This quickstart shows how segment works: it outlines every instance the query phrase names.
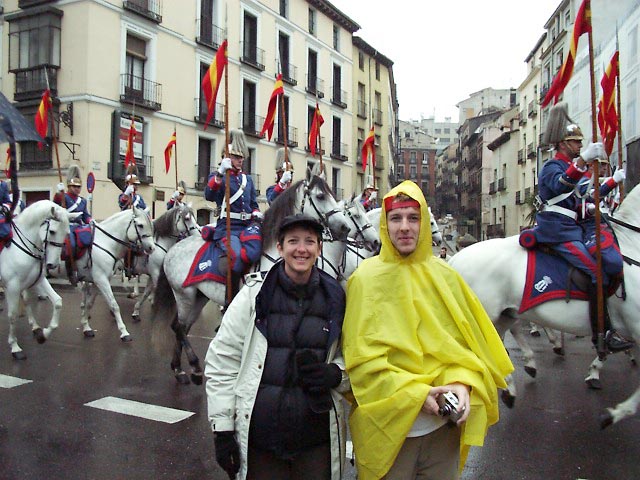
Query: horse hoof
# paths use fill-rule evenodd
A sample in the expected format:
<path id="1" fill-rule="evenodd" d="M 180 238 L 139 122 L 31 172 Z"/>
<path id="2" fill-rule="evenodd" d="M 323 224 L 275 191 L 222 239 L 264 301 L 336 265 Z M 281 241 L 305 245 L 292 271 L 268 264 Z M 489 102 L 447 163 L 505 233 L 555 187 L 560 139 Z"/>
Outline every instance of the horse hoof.
<path id="1" fill-rule="evenodd" d="M 140 322 L 140 315 L 138 314 L 132 314 L 132 321 L 136 323 Z"/>
<path id="2" fill-rule="evenodd" d="M 527 366 L 525 366 L 524 369 L 527 374 L 533 378 L 535 378 L 537 374 L 537 369 L 533 367 Z"/>
<path id="3" fill-rule="evenodd" d="M 121 337 L 121 341 L 125 343 L 133 341 L 131 335 L 125 335 Z"/>
<path id="4" fill-rule="evenodd" d="M 203 377 L 202 373 L 192 373 L 191 376 L 191 380 L 193 384 L 198 385 L 202 385 L 203 381 Z"/>
<path id="5" fill-rule="evenodd" d="M 15 360 L 24 360 L 27 358 L 25 354 L 21 351 L 17 352 L 12 352 L 12 355 Z"/>
<path id="6" fill-rule="evenodd" d="M 34 338 L 36 338 L 38 344 L 42 344 L 46 342 L 46 338 L 43 332 L 43 328 L 37 328 L 32 331 L 32 333 Z"/>
<path id="7" fill-rule="evenodd" d="M 187 374 L 183 372 L 180 373 L 176 374 L 175 377 L 178 383 L 182 385 L 188 385 L 191 383 Z"/>
<path id="8" fill-rule="evenodd" d="M 599 390 L 603 389 L 600 379 L 592 378 L 586 380 L 585 381 L 587 385 L 590 389 Z"/>
<path id="9" fill-rule="evenodd" d="M 565 354 L 564 348 L 562 347 L 554 347 L 553 350 L 554 353 L 560 356 L 564 356 Z"/>
<path id="10" fill-rule="evenodd" d="M 85 330 L 87 331 L 83 331 L 83 336 L 86 338 L 94 338 L 95 336 L 95 332 L 92 330 Z"/>
<path id="11" fill-rule="evenodd" d="M 501 399 L 505 405 L 509 408 L 513 408 L 514 406 L 515 400 L 515 396 L 511 395 L 507 390 L 503 390 L 501 393 Z"/>
<path id="12" fill-rule="evenodd" d="M 536 330 L 537 331 L 531 331 L 530 334 L 532 337 L 539 337 L 541 336 L 540 332 Z"/>
<path id="13" fill-rule="evenodd" d="M 613 424 L 613 417 L 609 411 L 610 410 L 606 410 L 605 412 L 601 414 L 599 420 L 601 430 L 602 429 L 604 429 L 609 426 Z"/>

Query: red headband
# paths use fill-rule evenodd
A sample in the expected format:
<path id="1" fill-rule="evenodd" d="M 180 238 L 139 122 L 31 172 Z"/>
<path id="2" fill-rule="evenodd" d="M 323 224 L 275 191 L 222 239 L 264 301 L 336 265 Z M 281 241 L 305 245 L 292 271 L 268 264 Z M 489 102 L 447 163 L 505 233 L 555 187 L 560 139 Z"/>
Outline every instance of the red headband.
<path id="1" fill-rule="evenodd" d="M 408 200 L 400 201 L 394 201 L 397 197 L 389 197 L 384 200 L 385 209 L 387 213 L 394 209 L 410 207 L 414 207 L 420 209 L 420 205 L 418 201 L 412 199 Z"/>

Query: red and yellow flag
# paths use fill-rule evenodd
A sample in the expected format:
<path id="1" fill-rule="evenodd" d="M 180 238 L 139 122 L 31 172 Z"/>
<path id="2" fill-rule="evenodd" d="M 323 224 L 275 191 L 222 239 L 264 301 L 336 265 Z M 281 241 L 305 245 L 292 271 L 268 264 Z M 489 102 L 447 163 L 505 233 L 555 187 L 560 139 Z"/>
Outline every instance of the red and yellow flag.
<path id="1" fill-rule="evenodd" d="M 127 142 L 127 147 L 124 162 L 125 169 L 130 165 L 136 165 L 135 160 L 133 148 L 133 144 L 135 140 L 136 134 L 137 132 L 135 126 L 135 120 L 132 116 Z"/>
<path id="2" fill-rule="evenodd" d="M 165 165 L 165 169 L 167 174 L 168 173 L 170 168 L 171 158 L 173 152 L 173 148 L 176 143 L 176 132 L 175 129 L 164 151 Z"/>
<path id="3" fill-rule="evenodd" d="M 310 150 L 312 156 L 315 156 L 316 152 L 316 148 L 318 139 L 320 135 L 320 128 L 323 124 L 324 120 L 320 112 L 318 103 L 316 103 L 316 107 L 314 113 L 312 123 L 310 128 L 308 141 Z"/>
<path id="4" fill-rule="evenodd" d="M 6 152 L 7 156 L 6 158 L 5 173 L 7 179 L 11 179 L 11 172 L 10 163 L 11 165 L 10 159 L 11 161 L 10 147 L 8 147 Z"/>
<path id="5" fill-rule="evenodd" d="M 267 113 L 260 134 L 261 137 L 267 132 L 268 136 L 268 140 L 271 140 L 272 135 L 275 121 L 276 110 L 277 106 L 277 100 L 279 95 L 284 94 L 284 87 L 282 78 L 282 74 L 278 74 L 275 82 L 274 89 L 272 93 L 269 101 Z"/>
<path id="6" fill-rule="evenodd" d="M 50 90 L 46 89 L 42 95 L 41 101 L 35 116 L 35 126 L 36 130 L 40 136 L 44 139 L 47 135 L 48 127 L 48 113 L 51 105 Z M 39 149 L 42 149 L 42 142 L 38 142 Z"/>
<path id="7" fill-rule="evenodd" d="M 618 131 L 618 120 L 616 108 L 616 81 L 618 81 L 619 71 L 619 53 L 617 50 L 613 55 L 606 69 L 601 81 L 602 91 L 602 96 L 598 104 L 598 116 L 597 116 L 599 128 L 603 141 L 607 155 L 610 155 L 613 149 L 613 145 Z"/>
<path id="8" fill-rule="evenodd" d="M 571 77 L 574 65 L 579 38 L 582 34 L 591 32 L 591 17 L 590 0 L 584 0 L 577 13 L 568 54 L 562 66 L 554 79 L 541 104 L 543 108 L 549 104 L 553 98 L 554 103 L 556 103 L 569 81 Z"/>
<path id="9" fill-rule="evenodd" d="M 372 166 L 375 170 L 375 130 L 374 126 L 372 126 L 362 146 L 361 152 L 362 158 L 363 172 L 366 171 L 368 154 L 371 153 L 371 158 Z"/>
<path id="10" fill-rule="evenodd" d="M 206 129 L 210 121 L 214 114 L 217 95 L 219 87 L 223 77 L 224 69 L 228 62 L 227 49 L 228 43 L 226 39 L 225 39 L 220 46 L 207 72 L 204 76 L 201 83 L 208 110 L 204 128 Z"/>

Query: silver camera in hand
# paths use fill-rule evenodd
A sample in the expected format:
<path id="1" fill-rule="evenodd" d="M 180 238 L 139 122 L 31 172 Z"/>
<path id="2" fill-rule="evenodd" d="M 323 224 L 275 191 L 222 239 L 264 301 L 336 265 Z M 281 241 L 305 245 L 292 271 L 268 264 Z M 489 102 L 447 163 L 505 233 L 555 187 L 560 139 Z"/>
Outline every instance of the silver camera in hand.
<path id="1" fill-rule="evenodd" d="M 464 407 L 458 412 L 459 403 L 459 399 L 453 392 L 449 391 L 439 395 L 437 398 L 437 402 L 439 406 L 439 415 L 443 417 L 447 417 L 448 421 L 455 424 L 460 419 L 464 412 Z"/>

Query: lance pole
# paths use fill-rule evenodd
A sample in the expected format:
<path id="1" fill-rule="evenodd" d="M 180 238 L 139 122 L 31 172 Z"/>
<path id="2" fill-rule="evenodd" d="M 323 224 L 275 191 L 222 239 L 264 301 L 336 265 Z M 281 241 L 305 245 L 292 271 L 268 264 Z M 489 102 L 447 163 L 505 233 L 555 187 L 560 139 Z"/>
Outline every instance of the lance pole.
<path id="1" fill-rule="evenodd" d="M 231 197 L 230 192 L 230 183 L 231 173 L 229 168 L 225 173 L 225 195 L 226 217 L 226 232 L 227 254 L 228 259 L 226 277 L 226 295 L 227 305 L 229 305 L 233 299 L 232 278 L 231 249 L 231 215 L 230 217 L 231 207 L 229 201 Z M 224 71 L 225 93 L 224 115 L 225 119 L 225 158 L 229 158 L 229 143 L 230 139 L 229 122 L 229 90 L 228 86 L 229 82 L 228 73 L 229 68 L 228 63 L 228 49 L 225 53 L 225 67 Z M 227 27 L 227 6 L 225 3 L 225 30 Z M 211 108 L 215 108 L 214 104 Z"/>
<path id="2" fill-rule="evenodd" d="M 623 168 L 623 158 L 622 135 L 621 106 L 621 93 L 620 80 L 621 76 L 619 54 L 618 56 L 617 75 L 616 84 L 617 122 L 617 132 L 618 154 L 618 167 L 619 169 Z M 624 196 L 624 181 L 618 185 L 620 199 L 619 203 L 622 203 Z M 619 53 L 617 30 L 616 32 L 616 49 Z"/>
<path id="3" fill-rule="evenodd" d="M 291 170 L 290 165 L 288 153 L 288 140 L 287 127 L 285 107 L 284 94 L 280 95 L 281 113 L 282 131 L 283 135 L 284 147 L 284 158 L 286 166 L 286 170 Z"/>
<path id="4" fill-rule="evenodd" d="M 177 137 L 177 124 L 174 123 L 174 131 L 175 141 L 173 147 L 174 147 L 175 155 L 175 185 L 177 191 L 178 185 L 178 158 Z"/>
<path id="5" fill-rule="evenodd" d="M 54 148 L 56 158 L 59 180 L 62 184 L 62 178 L 60 161 L 58 148 L 57 135 L 55 127 L 55 122 L 53 116 L 53 105 L 51 99 L 51 94 L 49 81 L 48 77 L 47 66 L 44 67 L 44 72 L 47 90 L 50 92 L 49 98 L 48 100 L 50 104 L 47 108 L 50 113 L 52 136 L 52 140 Z M 49 121 L 49 119 L 46 120 Z"/>

